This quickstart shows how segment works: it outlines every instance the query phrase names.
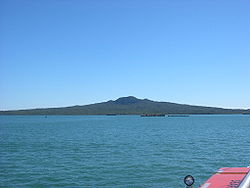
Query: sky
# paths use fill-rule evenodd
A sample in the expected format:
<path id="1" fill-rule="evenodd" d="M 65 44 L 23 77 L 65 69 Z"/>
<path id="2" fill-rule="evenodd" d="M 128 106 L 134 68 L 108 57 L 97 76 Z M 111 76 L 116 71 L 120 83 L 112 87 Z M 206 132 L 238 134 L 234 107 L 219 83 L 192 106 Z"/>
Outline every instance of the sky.
<path id="1" fill-rule="evenodd" d="M 250 0 L 244 0 L 85 0 L 0 0 L 0 110 L 7 110 L 82 105 L 112 100 L 125 96 L 134 96 L 138 98 L 186 104 L 210 106 L 229 108 L 250 108 Z"/>

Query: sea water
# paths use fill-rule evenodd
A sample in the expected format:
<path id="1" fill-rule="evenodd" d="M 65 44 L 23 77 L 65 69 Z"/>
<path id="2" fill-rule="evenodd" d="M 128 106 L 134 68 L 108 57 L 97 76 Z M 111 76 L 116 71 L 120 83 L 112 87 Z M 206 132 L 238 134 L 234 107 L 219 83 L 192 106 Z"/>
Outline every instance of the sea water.
<path id="1" fill-rule="evenodd" d="M 199 186 L 215 171 L 221 167 L 250 166 L 250 116 L 246 115 L 193 115 L 188 117 L 151 117 L 129 116 L 14 116 L 0 116 L 0 187 L 66 187 L 70 188 L 79 187 L 154 187 L 183 188 L 183 178 L 189 174 L 194 176 L 196 182 L 195 187 Z"/>

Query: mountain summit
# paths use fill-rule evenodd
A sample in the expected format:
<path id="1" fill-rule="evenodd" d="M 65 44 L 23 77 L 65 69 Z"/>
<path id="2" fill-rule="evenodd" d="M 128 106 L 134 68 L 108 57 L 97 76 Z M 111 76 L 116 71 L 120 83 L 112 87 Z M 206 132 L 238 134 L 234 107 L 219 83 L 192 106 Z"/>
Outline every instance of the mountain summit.
<path id="1" fill-rule="evenodd" d="M 240 114 L 244 113 L 245 114 L 249 114 L 250 110 L 232 109 L 228 109 L 209 107 L 188 105 L 166 102 L 159 102 L 153 101 L 146 99 L 139 99 L 132 96 L 122 97 L 116 100 L 112 100 L 105 102 L 87 105 L 80 106 L 76 106 L 57 108 L 52 108 L 34 109 L 24 110 L 4 111 L 0 111 L 0 115 L 95 115 L 116 114 L 126 115 L 137 114 Z"/>
<path id="2" fill-rule="evenodd" d="M 126 105 L 131 104 L 135 104 L 141 102 L 142 100 L 132 96 L 127 96 L 129 97 L 124 97 L 118 98 L 118 99 L 114 101 L 115 102 L 113 103 Z"/>

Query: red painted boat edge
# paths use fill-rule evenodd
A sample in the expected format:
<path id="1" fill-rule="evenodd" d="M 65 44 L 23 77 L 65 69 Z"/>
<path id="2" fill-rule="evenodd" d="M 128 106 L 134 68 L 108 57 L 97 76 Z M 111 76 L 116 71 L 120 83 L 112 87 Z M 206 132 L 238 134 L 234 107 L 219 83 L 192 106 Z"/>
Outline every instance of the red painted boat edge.
<path id="1" fill-rule="evenodd" d="M 238 187 L 250 171 L 250 167 L 223 167 L 225 168 L 221 168 L 204 183 L 200 188 L 221 188 L 234 187 Z"/>

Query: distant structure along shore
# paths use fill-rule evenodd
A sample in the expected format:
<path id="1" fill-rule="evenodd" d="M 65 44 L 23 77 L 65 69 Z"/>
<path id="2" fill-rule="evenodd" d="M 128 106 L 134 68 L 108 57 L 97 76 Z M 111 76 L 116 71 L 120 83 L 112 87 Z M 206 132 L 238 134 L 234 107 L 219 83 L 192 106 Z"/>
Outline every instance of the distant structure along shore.
<path id="1" fill-rule="evenodd" d="M 141 114 L 141 117 L 165 117 L 165 114 Z"/>

